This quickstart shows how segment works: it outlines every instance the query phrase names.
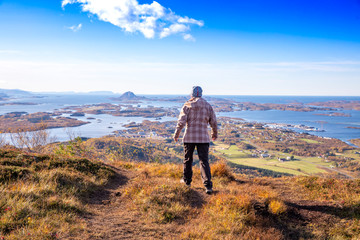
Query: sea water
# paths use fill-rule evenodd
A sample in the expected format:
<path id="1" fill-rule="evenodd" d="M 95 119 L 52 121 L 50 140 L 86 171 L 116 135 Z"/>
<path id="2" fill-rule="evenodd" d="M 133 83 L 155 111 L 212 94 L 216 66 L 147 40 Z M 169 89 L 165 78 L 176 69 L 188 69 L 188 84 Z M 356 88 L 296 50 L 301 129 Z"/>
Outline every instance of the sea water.
<path id="1" fill-rule="evenodd" d="M 224 113 L 218 113 L 217 116 L 222 116 L 242 118 L 247 121 L 266 123 L 281 123 L 295 125 L 301 124 L 323 130 L 323 132 L 308 132 L 312 134 L 325 137 L 337 138 L 344 141 L 355 138 L 360 138 L 360 129 L 353 129 L 347 127 L 360 127 L 360 111 L 348 110 L 341 110 L 340 112 L 351 115 L 351 117 L 342 117 L 315 115 L 316 114 L 327 114 L 327 111 L 304 112 L 269 110 L 267 111 L 240 111 Z M 10 112 L 21 111 L 30 113 L 39 112 L 51 112 L 55 110 L 70 106 L 78 106 L 90 104 L 106 103 L 119 104 L 127 104 L 111 99 L 117 95 L 67 94 L 38 94 L 35 96 L 13 99 L 9 101 L 0 101 L 0 103 L 17 102 L 30 102 L 37 105 L 10 105 L 0 106 L 0 116 Z M 139 123 L 146 119 L 156 122 L 156 118 L 130 117 L 120 117 L 103 114 L 97 115 L 86 114 L 84 117 L 76 117 L 77 119 L 91 122 L 88 124 L 71 128 L 71 133 L 84 137 L 99 137 L 111 134 L 115 131 L 124 129 L 124 124 L 131 122 Z M 360 101 L 360 97 L 342 97 L 338 96 L 334 97 L 318 96 L 212 96 L 210 97 L 226 98 L 238 102 L 271 103 L 279 103 L 284 104 L 298 102 L 305 103 L 330 101 L 351 100 Z M 133 105 L 144 107 L 150 105 L 155 107 L 176 108 L 180 109 L 183 103 L 178 102 L 145 100 Z M 68 140 L 68 130 L 61 128 L 50 130 L 51 134 L 55 136 L 60 141 L 64 141 Z M 147 98 L 157 99 L 174 98 L 179 96 L 159 95 L 146 95 Z M 176 120 L 176 118 L 166 117 L 160 121 L 171 121 Z M 95 120 L 88 120 L 87 117 L 93 117 Z M 294 129 L 295 131 L 303 131 L 305 130 Z"/>

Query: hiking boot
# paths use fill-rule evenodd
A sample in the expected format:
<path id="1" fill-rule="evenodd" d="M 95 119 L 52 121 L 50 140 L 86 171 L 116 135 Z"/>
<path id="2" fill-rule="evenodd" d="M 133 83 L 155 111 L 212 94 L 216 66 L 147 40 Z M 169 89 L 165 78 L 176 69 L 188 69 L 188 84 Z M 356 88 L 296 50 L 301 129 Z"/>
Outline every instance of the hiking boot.
<path id="1" fill-rule="evenodd" d="M 189 183 L 189 184 L 184 181 L 184 179 L 181 179 L 180 182 L 181 183 L 185 184 L 187 187 L 191 187 L 191 183 Z"/>
<path id="2" fill-rule="evenodd" d="M 213 192 L 212 188 L 206 188 L 206 194 L 212 194 Z"/>

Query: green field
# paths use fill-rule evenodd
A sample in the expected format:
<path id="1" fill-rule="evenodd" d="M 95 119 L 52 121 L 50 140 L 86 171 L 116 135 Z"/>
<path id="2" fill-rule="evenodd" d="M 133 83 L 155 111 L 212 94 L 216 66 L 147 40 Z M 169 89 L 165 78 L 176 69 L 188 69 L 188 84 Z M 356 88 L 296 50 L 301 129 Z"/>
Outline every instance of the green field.
<path id="1" fill-rule="evenodd" d="M 310 144 L 318 144 L 321 142 L 319 142 L 315 140 L 314 140 L 303 138 L 301 140 L 306 142 Z"/>
<path id="2" fill-rule="evenodd" d="M 351 158 L 357 159 L 359 162 L 360 158 L 359 160 L 359 154 L 354 153 L 360 150 L 358 150 L 359 149 L 355 150 L 349 150 L 345 151 L 341 154 L 338 155 Z"/>
<path id="3" fill-rule="evenodd" d="M 307 175 L 326 172 L 327 171 L 320 167 L 331 167 L 331 162 L 326 163 L 321 159 L 315 157 L 311 158 L 301 157 L 296 157 L 295 155 L 295 160 L 282 162 L 278 161 L 277 156 L 285 157 L 283 153 L 271 152 L 269 153 L 274 157 L 270 158 L 259 158 L 251 157 L 251 152 L 246 150 L 241 150 L 236 146 L 217 145 L 215 150 L 219 153 L 229 161 L 233 163 L 253 167 L 258 168 L 265 169 L 278 172 L 291 174 L 296 175 Z"/>

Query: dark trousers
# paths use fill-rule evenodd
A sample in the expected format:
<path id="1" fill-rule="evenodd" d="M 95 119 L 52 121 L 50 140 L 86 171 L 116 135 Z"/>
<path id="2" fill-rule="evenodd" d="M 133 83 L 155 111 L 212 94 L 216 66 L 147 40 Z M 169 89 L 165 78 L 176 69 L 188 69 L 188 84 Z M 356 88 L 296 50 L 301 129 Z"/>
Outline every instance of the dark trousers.
<path id="1" fill-rule="evenodd" d="M 192 181 L 192 177 L 193 173 L 192 169 L 193 159 L 193 154 L 196 146 L 197 149 L 198 155 L 200 161 L 200 165 L 201 177 L 203 181 L 203 183 L 206 188 L 212 188 L 211 174 L 209 162 L 209 143 L 184 143 L 184 150 L 185 154 L 184 163 L 184 180 L 186 184 L 190 184 Z"/>

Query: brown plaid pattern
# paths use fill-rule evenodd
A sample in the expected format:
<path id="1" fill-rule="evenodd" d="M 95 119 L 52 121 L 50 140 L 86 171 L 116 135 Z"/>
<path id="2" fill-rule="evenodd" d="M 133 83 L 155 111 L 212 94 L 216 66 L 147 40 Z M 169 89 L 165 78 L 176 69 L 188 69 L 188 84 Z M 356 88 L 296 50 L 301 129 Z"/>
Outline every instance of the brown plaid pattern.
<path id="1" fill-rule="evenodd" d="M 217 123 L 215 114 L 210 104 L 205 100 L 200 97 L 198 98 L 193 98 L 187 101 L 184 105 L 179 116 L 179 117 L 175 133 L 174 134 L 174 138 L 178 138 L 182 129 L 185 127 L 185 133 L 183 139 L 183 143 L 209 143 L 210 141 L 208 130 L 208 124 L 210 124 L 212 131 L 212 137 L 217 138 Z"/>

